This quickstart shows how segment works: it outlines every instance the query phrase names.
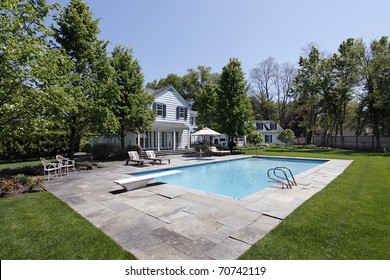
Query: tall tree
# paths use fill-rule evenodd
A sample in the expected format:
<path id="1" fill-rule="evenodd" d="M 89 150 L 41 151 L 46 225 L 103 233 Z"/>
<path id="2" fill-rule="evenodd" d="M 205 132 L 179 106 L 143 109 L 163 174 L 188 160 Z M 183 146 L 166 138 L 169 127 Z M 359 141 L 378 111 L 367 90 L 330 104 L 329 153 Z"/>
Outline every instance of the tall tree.
<path id="1" fill-rule="evenodd" d="M 276 103 L 278 111 L 278 115 L 279 123 L 283 128 L 287 128 L 289 121 L 289 116 L 292 112 L 293 103 L 298 96 L 292 92 L 293 83 L 297 73 L 297 70 L 294 65 L 286 63 L 279 66 L 277 73 L 276 71 L 275 83 L 277 99 L 277 103 Z"/>
<path id="2" fill-rule="evenodd" d="M 357 40 L 350 38 L 345 41 L 338 47 L 338 52 L 332 56 L 333 63 L 333 73 L 334 71 L 333 80 L 335 93 L 331 101 L 333 109 L 334 116 L 336 120 L 336 137 L 339 132 L 340 134 L 342 147 L 344 147 L 344 125 L 347 115 L 347 107 L 351 100 L 352 100 L 355 89 L 361 79 L 364 54 L 364 45 L 362 40 Z"/>
<path id="3" fill-rule="evenodd" d="M 237 138 L 244 135 L 248 135 L 253 130 L 254 114 L 248 96 L 248 85 L 245 79 L 245 75 L 241 67 L 240 61 L 236 58 L 232 58 L 227 65 L 223 68 L 219 82 L 219 86 L 217 102 L 217 118 L 218 128 L 220 131 L 229 135 L 229 143 L 232 143 L 234 138 Z M 232 151 L 233 147 L 234 146 L 230 145 Z"/>
<path id="4" fill-rule="evenodd" d="M 320 51 L 313 46 L 308 56 L 306 57 L 301 56 L 299 62 L 300 67 L 294 82 L 293 91 L 299 95 L 297 102 L 300 104 L 300 108 L 302 111 L 303 120 L 300 125 L 306 129 L 306 143 L 311 144 L 313 133 L 316 127 L 319 111 L 319 106 L 320 98 L 319 94 L 320 90 L 320 86 L 318 82 L 318 75 L 321 64 Z"/>
<path id="5" fill-rule="evenodd" d="M 380 136 L 386 135 L 390 135 L 390 64 L 390 43 L 387 37 L 383 37 L 379 40 L 375 40 L 371 43 L 370 48 L 365 59 L 364 74 L 364 96 L 361 102 L 361 106 L 366 112 L 368 122 L 371 127 L 376 140 L 377 149 L 381 149 L 380 142 Z"/>
<path id="6" fill-rule="evenodd" d="M 119 128 L 117 134 L 119 136 L 121 145 L 120 147 L 123 155 L 125 150 L 125 138 L 128 132 L 138 133 L 149 130 L 155 118 L 155 112 L 149 107 L 153 103 L 154 97 L 146 91 L 143 88 L 144 78 L 138 61 L 133 58 L 131 49 L 124 47 L 116 46 L 112 53 L 111 64 L 115 72 L 114 77 L 116 83 L 115 92 L 116 99 L 114 103 L 113 110 L 119 124 Z"/>
<path id="7" fill-rule="evenodd" d="M 67 70 L 71 64 L 62 51 L 51 48 L 49 40 L 50 33 L 44 24 L 45 19 L 56 6 L 49 5 L 44 1 L 31 1 L 13 1 L 0 10 L 0 125 L 0 137 L 8 138 L 14 135 L 29 134 L 32 130 L 42 129 L 45 121 L 44 116 L 50 106 L 63 107 L 66 100 L 61 94 L 61 83 L 67 79 L 66 74 Z"/>
<path id="8" fill-rule="evenodd" d="M 275 58 L 269 57 L 258 64 L 256 68 L 252 69 L 250 72 L 250 76 L 252 84 L 252 91 L 254 94 L 256 100 L 251 101 L 255 103 L 259 103 L 260 106 L 253 108 L 258 108 L 259 112 L 255 112 L 257 117 L 264 120 L 273 120 L 277 117 L 277 113 L 275 105 L 273 98 L 275 94 L 275 80 L 277 76 L 278 72 L 279 65 L 275 60 Z"/>
<path id="9" fill-rule="evenodd" d="M 70 148 L 70 157 L 73 159 L 77 140 L 86 135 L 92 132 L 105 131 L 115 131 L 118 124 L 111 111 L 110 102 L 110 94 L 112 90 L 113 83 L 111 78 L 112 72 L 108 59 L 106 48 L 107 42 L 98 39 L 99 31 L 99 20 L 94 20 L 87 4 L 79 0 L 71 0 L 67 7 L 64 8 L 56 18 L 57 27 L 52 27 L 54 31 L 54 36 L 59 46 L 66 50 L 67 55 L 71 58 L 74 63 L 74 67 L 72 71 L 72 81 L 68 92 L 74 105 L 63 113 L 64 125 L 69 134 Z"/>

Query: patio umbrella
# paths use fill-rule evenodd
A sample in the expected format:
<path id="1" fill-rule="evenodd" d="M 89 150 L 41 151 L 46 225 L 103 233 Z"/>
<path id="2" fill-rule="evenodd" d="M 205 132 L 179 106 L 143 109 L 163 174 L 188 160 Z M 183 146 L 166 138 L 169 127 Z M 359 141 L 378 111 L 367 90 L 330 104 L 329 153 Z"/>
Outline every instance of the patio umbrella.
<path id="1" fill-rule="evenodd" d="M 192 134 L 192 136 L 220 136 L 221 134 L 209 128 L 206 127 Z"/>

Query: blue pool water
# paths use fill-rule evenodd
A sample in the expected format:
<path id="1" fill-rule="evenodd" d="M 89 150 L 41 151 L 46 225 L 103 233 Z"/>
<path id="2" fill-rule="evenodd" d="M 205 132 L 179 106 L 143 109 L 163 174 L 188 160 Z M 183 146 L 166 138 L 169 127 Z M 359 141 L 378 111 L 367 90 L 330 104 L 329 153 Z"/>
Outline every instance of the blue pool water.
<path id="1" fill-rule="evenodd" d="M 267 176 L 268 169 L 279 166 L 287 167 L 296 175 L 326 162 L 325 160 L 286 159 L 284 158 L 248 158 L 242 159 L 202 164 L 171 169 L 183 171 L 177 174 L 156 178 L 154 182 L 162 182 L 175 185 L 182 186 L 207 192 L 231 197 L 240 199 L 274 184 Z M 162 170 L 157 171 L 132 174 L 136 176 L 161 172 Z"/>

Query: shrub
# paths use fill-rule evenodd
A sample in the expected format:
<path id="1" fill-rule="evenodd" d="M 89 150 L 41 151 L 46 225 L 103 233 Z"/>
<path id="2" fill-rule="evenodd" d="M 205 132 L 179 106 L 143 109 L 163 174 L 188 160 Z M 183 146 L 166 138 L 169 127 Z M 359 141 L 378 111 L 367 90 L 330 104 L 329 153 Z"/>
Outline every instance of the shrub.
<path id="1" fill-rule="evenodd" d="M 390 147 L 385 147 L 383 150 L 385 154 L 389 155 L 390 153 Z"/>
<path id="2" fill-rule="evenodd" d="M 92 156 L 94 159 L 103 160 L 108 160 L 112 158 L 113 158 L 116 153 L 116 149 L 117 150 L 115 145 L 110 143 L 99 143 L 92 146 L 91 151 Z"/>
<path id="3" fill-rule="evenodd" d="M 19 174 L 23 174 L 33 176 L 40 176 L 44 175 L 43 167 L 40 163 L 40 165 L 32 166 L 27 166 L 16 168 L 10 168 L 0 169 L 0 176 L 13 176 Z"/>
<path id="4" fill-rule="evenodd" d="M 51 157 L 57 154 L 62 154 L 66 153 L 69 149 L 68 141 L 66 133 L 60 132 L 45 132 L 43 133 L 32 133 L 27 136 L 19 135 L 12 136 L 12 138 L 0 138 L 0 158 L 5 162 L 14 161 L 19 160 L 19 161 L 31 159 L 37 159 L 41 157 Z"/>

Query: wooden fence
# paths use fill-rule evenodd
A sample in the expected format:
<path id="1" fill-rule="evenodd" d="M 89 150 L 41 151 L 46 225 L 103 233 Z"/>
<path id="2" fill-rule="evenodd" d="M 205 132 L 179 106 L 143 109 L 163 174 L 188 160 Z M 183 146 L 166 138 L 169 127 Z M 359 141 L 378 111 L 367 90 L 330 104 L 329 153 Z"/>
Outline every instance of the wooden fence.
<path id="1" fill-rule="evenodd" d="M 344 136 L 344 146 L 342 146 L 341 136 L 331 136 L 328 142 L 328 146 L 336 148 L 356 149 L 359 150 L 379 150 L 377 146 L 377 139 L 373 136 Z M 386 147 L 390 147 L 390 137 L 380 137 L 380 149 L 382 149 Z M 313 139 L 312 144 L 319 146 L 321 146 L 323 142 L 323 136 L 314 136 Z M 299 145 L 306 144 L 306 137 L 301 137 L 294 139 L 293 143 Z"/>

